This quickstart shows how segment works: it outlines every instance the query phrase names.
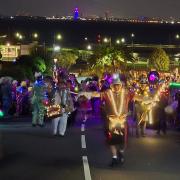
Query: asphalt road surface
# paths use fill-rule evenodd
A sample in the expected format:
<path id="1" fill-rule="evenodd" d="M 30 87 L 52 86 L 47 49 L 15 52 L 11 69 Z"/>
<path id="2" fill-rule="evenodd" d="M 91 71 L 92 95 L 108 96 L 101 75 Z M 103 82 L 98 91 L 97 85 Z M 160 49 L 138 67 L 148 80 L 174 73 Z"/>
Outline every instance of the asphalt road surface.
<path id="1" fill-rule="evenodd" d="M 110 168 L 108 165 L 111 160 L 111 155 L 108 147 L 105 142 L 103 131 L 102 123 L 100 119 L 96 117 L 88 120 L 85 124 L 80 122 L 68 129 L 65 137 L 56 137 L 52 136 L 51 128 L 51 124 L 48 122 L 44 128 L 36 127 L 31 127 L 31 122 L 26 122 L 26 118 L 23 122 L 18 122 L 0 123 L 0 180 L 162 180 L 180 180 L 180 133 L 176 132 L 168 132 L 168 134 L 159 136 L 154 131 L 150 130 L 147 131 L 147 137 L 143 138 L 136 138 L 134 135 L 129 138 L 128 148 L 125 154 L 125 165 L 114 168 Z"/>

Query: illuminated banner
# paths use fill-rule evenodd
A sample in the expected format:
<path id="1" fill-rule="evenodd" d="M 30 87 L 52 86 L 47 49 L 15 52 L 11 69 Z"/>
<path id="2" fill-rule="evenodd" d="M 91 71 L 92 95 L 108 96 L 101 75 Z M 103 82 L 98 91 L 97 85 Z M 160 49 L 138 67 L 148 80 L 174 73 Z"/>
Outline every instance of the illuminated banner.
<path id="1" fill-rule="evenodd" d="M 20 48 L 20 46 L 15 46 L 11 45 L 13 46 L 9 45 L 10 46 L 6 45 L 0 45 L 0 51 L 2 56 L 1 60 L 4 61 L 12 61 L 19 56 Z"/>

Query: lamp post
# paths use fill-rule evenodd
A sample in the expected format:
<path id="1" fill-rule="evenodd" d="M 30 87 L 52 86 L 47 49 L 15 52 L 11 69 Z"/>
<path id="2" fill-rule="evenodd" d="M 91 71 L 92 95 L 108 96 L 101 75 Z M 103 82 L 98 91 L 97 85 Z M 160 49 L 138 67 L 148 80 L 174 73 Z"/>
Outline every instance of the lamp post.
<path id="1" fill-rule="evenodd" d="M 176 34 L 175 38 L 178 39 L 180 39 L 180 35 L 178 34 Z"/>
<path id="2" fill-rule="evenodd" d="M 8 41 L 6 45 L 7 47 L 7 59 L 9 62 L 9 51 L 10 43 Z"/>
<path id="3" fill-rule="evenodd" d="M 36 39 L 40 36 L 36 33 L 34 33 L 33 36 L 34 39 Z"/>
<path id="4" fill-rule="evenodd" d="M 133 47 L 135 35 L 133 32 L 131 35 L 131 41 L 132 47 Z"/>
<path id="5" fill-rule="evenodd" d="M 109 43 L 110 48 L 112 45 L 112 41 L 111 37 L 107 38 L 106 36 L 103 40 L 104 43 Z"/>
<path id="6" fill-rule="evenodd" d="M 121 42 L 118 38 L 116 41 L 116 44 L 120 44 Z"/>
<path id="7" fill-rule="evenodd" d="M 87 50 L 92 50 L 92 46 L 91 45 L 87 45 Z"/>
<path id="8" fill-rule="evenodd" d="M 55 87 L 57 85 L 58 79 L 57 65 L 57 63 L 58 59 L 56 58 L 54 58 L 53 61 L 54 61 L 53 72 L 53 76 L 55 83 Z"/>
<path id="9" fill-rule="evenodd" d="M 125 38 L 121 38 L 121 42 L 123 45 L 126 41 Z"/>
<path id="10" fill-rule="evenodd" d="M 32 40 L 36 42 L 37 44 L 38 42 L 39 34 L 35 32 L 35 33 L 32 34 Z"/>
<path id="11" fill-rule="evenodd" d="M 132 51 L 132 55 L 134 52 L 134 42 L 135 34 L 133 33 L 131 33 L 131 41 Z"/>
<path id="12" fill-rule="evenodd" d="M 58 45 L 54 45 L 53 48 L 53 58 L 54 56 L 53 60 L 54 64 L 53 69 L 53 76 L 55 83 L 55 87 L 57 85 L 58 81 L 58 72 L 57 63 L 58 59 L 54 57 L 57 57 L 55 55 L 60 52 L 61 47 Z"/>
<path id="13" fill-rule="evenodd" d="M 61 41 L 62 39 L 62 35 L 59 33 L 58 33 L 54 35 L 54 43 L 58 42 L 56 41 Z"/>
<path id="14" fill-rule="evenodd" d="M 19 41 L 22 41 L 24 37 L 20 32 L 16 32 L 15 36 L 17 40 L 18 40 L 17 44 L 21 44 Z"/>
<path id="15" fill-rule="evenodd" d="M 176 42 L 177 40 L 176 44 L 178 44 L 180 37 L 179 33 L 178 35 L 177 33 L 175 36 Z"/>

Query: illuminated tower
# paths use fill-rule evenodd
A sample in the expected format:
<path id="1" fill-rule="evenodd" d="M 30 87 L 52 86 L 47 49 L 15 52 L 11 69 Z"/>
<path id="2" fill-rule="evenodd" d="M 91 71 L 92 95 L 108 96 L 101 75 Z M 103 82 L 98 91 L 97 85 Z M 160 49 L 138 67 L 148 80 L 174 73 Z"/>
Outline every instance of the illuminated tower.
<path id="1" fill-rule="evenodd" d="M 74 13 L 74 20 L 78 20 L 79 18 L 79 12 L 78 8 L 75 8 Z"/>

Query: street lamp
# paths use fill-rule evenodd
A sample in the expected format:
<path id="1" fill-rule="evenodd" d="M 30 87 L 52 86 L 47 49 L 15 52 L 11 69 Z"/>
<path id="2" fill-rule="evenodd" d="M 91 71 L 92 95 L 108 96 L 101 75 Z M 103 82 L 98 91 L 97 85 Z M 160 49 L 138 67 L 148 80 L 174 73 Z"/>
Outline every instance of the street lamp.
<path id="1" fill-rule="evenodd" d="M 57 63 L 58 59 L 56 58 L 53 59 L 54 63 L 53 73 L 53 77 L 55 82 L 55 86 L 57 86 L 58 78 L 58 74 L 57 69 L 58 71 L 57 67 Z"/>
<path id="2" fill-rule="evenodd" d="M 22 40 L 23 39 L 23 35 L 21 33 L 17 32 L 15 35 L 15 36 L 18 40 Z"/>
<path id="3" fill-rule="evenodd" d="M 23 38 L 23 36 L 21 35 L 19 35 L 19 40 L 22 40 Z"/>
<path id="4" fill-rule="evenodd" d="M 103 42 L 104 41 L 106 43 L 108 43 L 108 38 L 104 38 Z"/>
<path id="5" fill-rule="evenodd" d="M 62 39 L 62 35 L 61 34 L 57 34 L 56 38 L 57 40 L 61 40 Z"/>
<path id="6" fill-rule="evenodd" d="M 125 43 L 126 39 L 125 41 L 125 38 L 121 38 L 121 43 Z"/>
<path id="7" fill-rule="evenodd" d="M 55 64 L 56 64 L 58 60 L 59 59 L 55 58 L 53 59 Z"/>
<path id="8" fill-rule="evenodd" d="M 133 34 L 132 32 L 131 37 L 134 38 L 135 36 L 134 32 Z"/>
<path id="9" fill-rule="evenodd" d="M 87 48 L 87 50 L 92 50 L 92 46 L 90 45 L 88 45 Z"/>
<path id="10" fill-rule="evenodd" d="M 103 43 L 109 43 L 110 48 L 111 46 L 111 37 L 109 38 L 105 37 L 103 41 L 105 42 Z"/>
<path id="11" fill-rule="evenodd" d="M 36 39 L 40 36 L 36 33 L 34 33 L 33 36 L 34 39 Z"/>
<path id="12" fill-rule="evenodd" d="M 54 53 L 55 52 L 59 52 L 61 48 L 59 45 L 55 45 L 53 48 Z"/>
<path id="13" fill-rule="evenodd" d="M 6 45 L 7 47 L 7 57 L 8 55 L 7 59 L 9 62 L 9 51 L 10 43 L 8 41 Z"/>
<path id="14" fill-rule="evenodd" d="M 178 34 L 176 34 L 175 38 L 178 39 L 180 38 L 180 35 Z"/>
<path id="15" fill-rule="evenodd" d="M 18 31 L 15 36 L 18 38 L 19 38 L 20 34 Z"/>
<path id="16" fill-rule="evenodd" d="M 86 41 L 88 41 L 88 38 L 86 37 L 83 39 Z"/>
<path id="17" fill-rule="evenodd" d="M 120 44 L 120 40 L 118 38 L 116 41 L 116 44 Z"/>
<path id="18" fill-rule="evenodd" d="M 10 43 L 8 41 L 6 45 L 9 47 L 10 45 Z"/>
<path id="19" fill-rule="evenodd" d="M 133 55 L 134 47 L 134 40 L 135 34 L 133 32 L 131 35 L 131 43 L 132 49 L 132 53 Z"/>

